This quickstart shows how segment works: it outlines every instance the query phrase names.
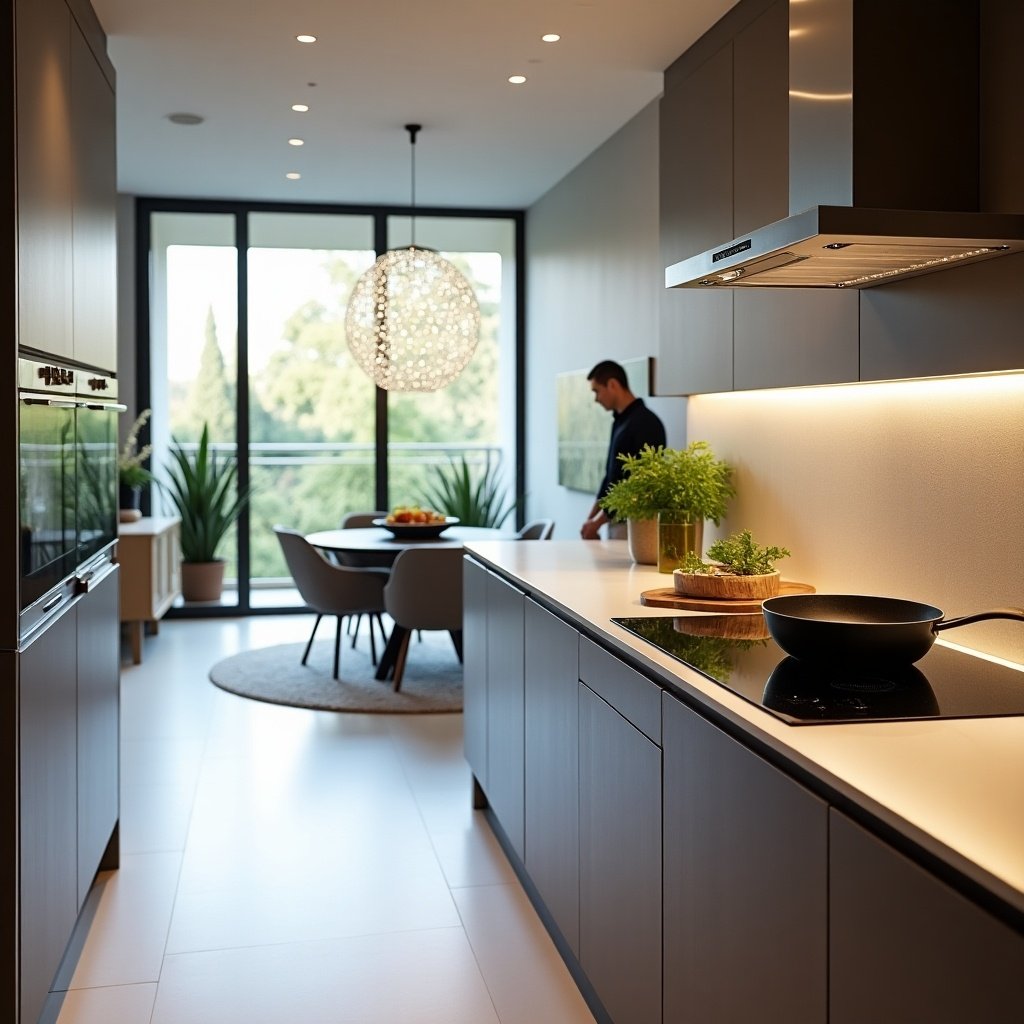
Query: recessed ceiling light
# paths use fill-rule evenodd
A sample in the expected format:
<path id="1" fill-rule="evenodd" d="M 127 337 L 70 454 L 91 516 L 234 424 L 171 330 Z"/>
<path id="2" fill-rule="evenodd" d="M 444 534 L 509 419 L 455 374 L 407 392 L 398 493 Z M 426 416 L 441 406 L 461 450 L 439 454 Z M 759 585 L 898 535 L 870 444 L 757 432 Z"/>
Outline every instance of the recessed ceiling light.
<path id="1" fill-rule="evenodd" d="M 559 34 L 555 33 L 548 33 L 541 37 L 542 41 L 549 43 L 557 42 L 561 38 Z"/>
<path id="2" fill-rule="evenodd" d="M 291 106 L 291 110 L 298 112 L 309 112 L 309 106 L 305 104 L 300 103 L 296 103 Z"/>
<path id="3" fill-rule="evenodd" d="M 287 172 L 285 177 L 290 180 L 298 180 L 301 178 L 301 174 L 298 172 Z"/>
<path id="4" fill-rule="evenodd" d="M 508 82 L 512 84 L 523 84 L 527 81 L 526 76 L 518 74 L 509 77 Z"/>
<path id="5" fill-rule="evenodd" d="M 317 42 L 317 37 L 313 35 L 305 34 L 301 34 L 296 36 L 296 40 L 301 43 L 305 43 L 308 44 Z"/>
<path id="6" fill-rule="evenodd" d="M 204 119 L 202 116 L 196 114 L 180 112 L 167 115 L 167 119 L 171 122 L 178 125 L 192 126 L 203 123 Z"/>
<path id="7" fill-rule="evenodd" d="M 304 145 L 304 140 L 296 138 L 292 138 L 288 140 L 289 145 L 298 147 Z"/>

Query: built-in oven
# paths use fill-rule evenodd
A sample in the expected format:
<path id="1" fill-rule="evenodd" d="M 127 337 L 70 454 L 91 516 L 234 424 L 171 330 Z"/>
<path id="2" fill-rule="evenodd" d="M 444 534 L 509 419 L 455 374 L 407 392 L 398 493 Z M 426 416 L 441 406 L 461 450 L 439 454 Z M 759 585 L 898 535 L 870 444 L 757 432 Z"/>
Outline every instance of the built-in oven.
<path id="1" fill-rule="evenodd" d="M 61 585 L 81 576 L 81 587 L 88 587 L 89 563 L 98 560 L 117 540 L 117 466 L 118 444 L 117 417 L 126 408 L 117 402 L 117 379 L 77 368 L 23 358 L 19 360 L 19 490 L 21 634 L 44 614 L 50 602 L 60 597 Z"/>

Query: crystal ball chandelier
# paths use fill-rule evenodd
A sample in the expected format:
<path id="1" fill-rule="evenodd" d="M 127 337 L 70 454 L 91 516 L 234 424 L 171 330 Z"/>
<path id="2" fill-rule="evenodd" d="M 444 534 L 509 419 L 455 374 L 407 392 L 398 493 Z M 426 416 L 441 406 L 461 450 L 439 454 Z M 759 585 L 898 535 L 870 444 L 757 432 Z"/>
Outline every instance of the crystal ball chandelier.
<path id="1" fill-rule="evenodd" d="M 454 265 L 432 250 L 415 246 L 415 137 L 420 125 L 406 125 L 413 148 L 412 181 L 413 245 L 383 253 L 356 283 L 347 306 L 345 323 L 348 346 L 358 365 L 372 378 L 378 387 L 389 391 L 426 392 L 439 390 L 456 379 L 472 358 L 479 337 L 480 317 L 479 303 L 469 282 Z"/>

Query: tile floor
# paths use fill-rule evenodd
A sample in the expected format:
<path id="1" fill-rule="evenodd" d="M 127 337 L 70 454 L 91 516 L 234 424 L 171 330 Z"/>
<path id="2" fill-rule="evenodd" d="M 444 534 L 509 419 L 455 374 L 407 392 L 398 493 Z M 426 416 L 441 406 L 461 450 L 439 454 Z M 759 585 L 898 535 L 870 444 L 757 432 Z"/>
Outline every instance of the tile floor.
<path id="1" fill-rule="evenodd" d="M 57 1018 L 60 1024 L 275 1024 L 593 1024 L 591 1016 L 480 813 L 470 808 L 470 775 L 461 753 L 461 716 L 342 715 L 261 704 L 221 692 L 205 679 L 208 666 L 237 650 L 305 639 L 312 620 L 303 615 L 213 621 L 169 621 L 145 641 L 143 665 L 122 668 L 121 869 L 103 876 L 96 914 Z"/>

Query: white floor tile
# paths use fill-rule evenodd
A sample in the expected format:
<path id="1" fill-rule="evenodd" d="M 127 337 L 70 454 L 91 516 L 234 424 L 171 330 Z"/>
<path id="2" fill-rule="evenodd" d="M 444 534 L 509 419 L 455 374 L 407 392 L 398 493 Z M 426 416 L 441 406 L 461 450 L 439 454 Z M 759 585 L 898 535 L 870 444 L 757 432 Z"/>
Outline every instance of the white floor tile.
<path id="1" fill-rule="evenodd" d="M 482 812 L 473 812 L 469 826 L 461 829 L 433 832 L 431 836 L 435 851 L 449 886 L 454 889 L 466 886 L 490 885 L 516 882 L 515 875 L 501 847 L 487 823 Z"/>
<path id="2" fill-rule="evenodd" d="M 593 1024 L 594 1019 L 520 885 L 510 885 L 462 888 L 453 892 L 467 934 L 502 1024 Z"/>
<path id="3" fill-rule="evenodd" d="M 499 1024 L 472 952 L 461 927 L 176 956 L 167 959 L 156 1002 L 152 1024 L 282 1024 L 286 1022 L 324 1024 Z"/>
<path id="4" fill-rule="evenodd" d="M 67 992 L 56 1024 L 150 1024 L 157 988 L 156 984 L 133 985 L 73 990 Z"/>
<path id="5" fill-rule="evenodd" d="M 196 788 L 192 784 L 137 786 L 123 784 L 121 791 L 120 822 L 121 855 L 167 851 L 184 851 Z"/>
<path id="6" fill-rule="evenodd" d="M 154 982 L 159 979 L 174 901 L 181 858 L 178 853 L 156 853 L 122 856 L 120 869 L 102 874 L 100 883 L 103 887 L 97 911 L 69 987 L 73 989 Z"/>

